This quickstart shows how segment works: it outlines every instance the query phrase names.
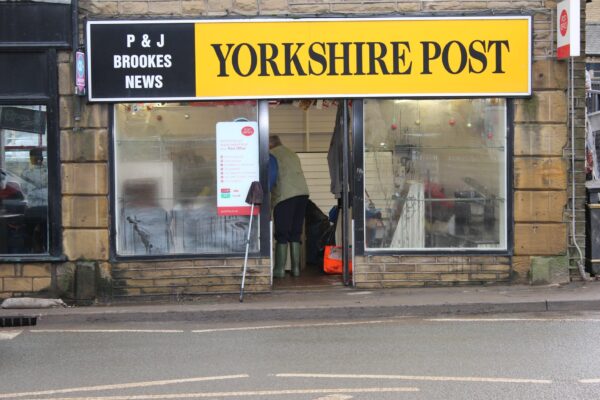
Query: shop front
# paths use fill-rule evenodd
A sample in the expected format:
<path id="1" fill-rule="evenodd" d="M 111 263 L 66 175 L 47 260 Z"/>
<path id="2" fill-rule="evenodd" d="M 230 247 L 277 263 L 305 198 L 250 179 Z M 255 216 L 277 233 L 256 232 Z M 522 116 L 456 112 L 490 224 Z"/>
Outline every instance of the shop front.
<path id="1" fill-rule="evenodd" d="M 65 269 L 75 271 L 74 282 L 81 282 L 88 267 L 100 300 L 171 298 L 208 294 L 240 292 L 245 251 L 249 251 L 246 292 L 321 286 L 371 288 L 526 282 L 536 258 L 565 258 L 568 240 L 563 214 L 567 196 L 566 165 L 562 150 L 567 140 L 564 65 L 543 54 L 547 43 L 536 38 L 536 30 L 546 22 L 546 9 L 525 14 L 507 8 L 505 16 L 484 12 L 458 17 L 447 14 L 341 18 L 140 19 L 109 15 L 89 19 L 85 24 L 86 94 L 82 110 L 93 147 L 62 157 L 63 251 L 66 262 L 55 267 L 56 287 Z M 299 156 L 310 193 L 302 240 L 302 267 L 300 277 L 274 278 L 272 271 L 274 246 L 269 172 L 269 137 L 276 135 Z M 342 266 L 340 275 L 323 274 L 324 245 L 338 245 Z M 255 209 L 245 201 L 253 181 L 259 181 L 265 194 Z M 63 118 L 60 129 L 71 132 L 78 122 Z M 85 133 L 73 139 L 84 148 Z"/>
<path id="2" fill-rule="evenodd" d="M 370 259 L 406 255 L 426 257 L 435 255 L 429 269 L 444 258 L 464 260 L 458 265 L 473 273 L 468 260 L 483 260 L 485 272 L 465 276 L 464 281 L 508 281 L 512 248 L 512 195 L 510 163 L 513 125 L 512 98 L 531 96 L 531 17 L 511 17 L 264 20 L 132 21 L 89 21 L 87 27 L 89 78 L 89 101 L 109 102 L 112 114 L 112 256 L 119 261 L 126 276 L 129 262 L 188 259 L 224 259 L 229 264 L 244 253 L 250 208 L 243 202 L 251 182 L 257 180 L 267 188 L 269 135 L 277 135 L 301 157 L 313 204 L 321 216 L 340 206 L 338 244 L 342 250 L 344 274 L 336 280 L 348 285 L 373 285 Z M 263 267 L 257 275 L 265 290 L 270 289 L 271 234 L 269 192 L 265 191 L 257 222 L 251 229 L 250 255 Z M 304 244 L 305 275 L 322 272 L 323 243 L 318 243 L 323 232 L 305 229 Z M 442 272 L 418 272 L 414 263 L 404 271 L 397 270 L 407 284 L 441 281 Z M 322 32 L 313 41 L 305 32 Z M 450 41 L 444 33 L 450 30 L 457 33 Z M 303 285 L 295 279 L 284 287 Z M 355 257 L 353 275 L 349 267 Z M 338 163 L 329 162 L 335 153 Z M 368 260 L 366 270 L 360 260 Z"/>

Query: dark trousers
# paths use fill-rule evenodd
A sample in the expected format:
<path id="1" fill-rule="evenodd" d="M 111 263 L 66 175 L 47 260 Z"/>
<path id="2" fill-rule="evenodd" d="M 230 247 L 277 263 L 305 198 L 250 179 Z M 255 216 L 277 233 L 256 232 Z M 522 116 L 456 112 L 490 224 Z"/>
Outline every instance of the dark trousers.
<path id="1" fill-rule="evenodd" d="M 284 244 L 290 242 L 300 242 L 308 196 L 304 195 L 305 196 L 297 196 L 283 201 L 277 204 L 274 209 L 274 234 L 276 242 L 280 244 Z"/>

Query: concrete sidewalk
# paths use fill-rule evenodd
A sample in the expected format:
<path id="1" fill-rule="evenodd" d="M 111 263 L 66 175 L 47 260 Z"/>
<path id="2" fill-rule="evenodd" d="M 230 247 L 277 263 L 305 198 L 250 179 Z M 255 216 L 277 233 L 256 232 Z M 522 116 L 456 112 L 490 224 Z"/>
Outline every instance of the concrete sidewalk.
<path id="1" fill-rule="evenodd" d="M 361 290 L 346 288 L 324 291 L 275 291 L 270 294 L 246 294 L 243 303 L 239 303 L 239 295 L 210 295 L 179 303 L 124 304 L 46 309 L 0 309 L 0 317 L 25 316 L 38 316 L 38 325 L 78 323 L 166 322 L 170 321 L 211 322 L 289 321 L 298 320 L 342 320 L 348 318 L 369 318 L 496 313 L 562 311 L 600 311 L 600 282 L 578 282 L 560 286 L 476 286 L 441 288 L 422 288 L 375 290 Z"/>

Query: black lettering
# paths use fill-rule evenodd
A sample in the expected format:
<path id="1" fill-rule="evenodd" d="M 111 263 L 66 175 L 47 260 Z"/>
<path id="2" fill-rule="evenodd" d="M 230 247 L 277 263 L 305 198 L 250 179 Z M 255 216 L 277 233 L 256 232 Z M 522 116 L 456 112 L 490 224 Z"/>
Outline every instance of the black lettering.
<path id="1" fill-rule="evenodd" d="M 408 66 L 404 71 L 400 71 L 400 65 L 399 61 L 402 61 L 402 65 L 406 65 L 406 54 L 407 50 L 410 54 L 410 46 L 409 42 L 404 41 L 402 42 L 391 42 L 392 46 L 393 58 L 393 74 L 410 74 L 412 67 L 412 60 L 408 65 Z M 400 52 L 400 46 L 404 47 Z"/>
<path id="2" fill-rule="evenodd" d="M 507 40 L 501 41 L 489 41 L 488 46 L 488 53 L 492 47 L 495 47 L 496 63 L 495 65 L 496 67 L 493 73 L 506 73 L 502 69 L 502 45 L 506 46 L 507 51 L 510 52 L 509 44 Z"/>
<path id="3" fill-rule="evenodd" d="M 483 72 L 487 67 L 487 56 L 483 53 L 485 50 L 485 42 L 481 40 L 476 40 L 471 42 L 469 46 L 469 54 L 470 58 L 469 63 L 469 72 L 478 74 Z M 478 71 L 474 68 L 472 59 L 478 60 L 481 64 L 481 67 Z M 481 51 L 476 49 L 474 44 L 481 44 Z"/>
<path id="4" fill-rule="evenodd" d="M 457 41 L 451 41 L 446 44 L 443 50 L 442 59 L 443 64 L 446 71 L 452 74 L 457 74 L 463 71 L 466 66 L 467 62 L 467 53 L 466 49 L 463 44 Z M 453 44 L 457 44 L 460 54 L 460 61 L 458 69 L 456 71 L 452 69 L 449 58 L 449 54 Z"/>
<path id="5" fill-rule="evenodd" d="M 292 76 L 292 63 L 297 71 L 297 76 L 305 76 L 306 74 L 298 58 L 298 53 L 300 49 L 304 46 L 304 43 L 295 43 L 296 49 L 292 54 L 292 47 L 294 43 L 283 43 L 284 49 L 285 69 L 284 76 Z"/>
<path id="6" fill-rule="evenodd" d="M 241 43 L 233 49 L 232 60 L 232 64 L 233 68 L 237 74 L 243 77 L 247 77 L 254 73 L 256 69 L 257 65 L 257 55 L 255 50 L 250 44 L 246 43 Z M 239 64 L 240 53 L 243 48 L 245 48 L 248 50 L 248 54 L 250 58 L 250 64 L 249 64 L 246 72 L 242 72 L 241 69 L 240 62 Z"/>
<path id="7" fill-rule="evenodd" d="M 355 42 L 356 50 L 356 68 L 355 75 L 363 75 L 365 74 L 363 70 L 363 58 L 362 49 L 365 42 Z"/>
<path id="8" fill-rule="evenodd" d="M 260 52 L 261 56 L 261 71 L 259 76 L 269 76 L 267 69 L 267 63 L 271 67 L 274 76 L 281 76 L 277 65 L 275 59 L 278 54 L 278 50 L 276 45 L 271 43 L 259 43 Z M 271 55 L 269 58 L 267 55 L 268 48 L 272 49 L 271 50 Z"/>
<path id="9" fill-rule="evenodd" d="M 309 47 L 309 59 L 310 57 L 309 66 L 309 72 L 311 75 L 315 75 L 319 76 L 323 74 L 327 68 L 327 60 L 325 56 L 325 44 L 322 42 L 313 42 Z M 312 61 L 316 62 L 316 63 L 321 65 L 321 71 L 317 72 L 313 67 Z M 320 46 L 323 53 L 319 53 L 313 49 L 316 46 Z"/>
<path id="10" fill-rule="evenodd" d="M 441 54 L 441 47 L 438 43 L 429 41 L 423 41 L 421 42 L 423 49 L 423 72 L 420 74 L 431 74 L 430 65 L 430 61 L 439 58 Z M 430 55 L 430 45 L 433 45 L 433 55 Z"/>
<path id="11" fill-rule="evenodd" d="M 343 71 L 340 75 L 351 75 L 350 71 L 349 48 L 351 44 L 350 42 L 342 42 L 338 43 L 332 42 L 328 43 L 329 49 L 329 70 L 328 75 L 339 75 L 336 70 L 336 60 L 343 60 Z M 342 44 L 342 50 L 343 54 L 340 56 L 336 56 L 336 48 L 338 44 Z"/>
<path id="12" fill-rule="evenodd" d="M 221 44 L 211 44 L 219 61 L 219 65 L 220 65 L 218 77 L 225 77 L 229 76 L 226 69 L 226 61 L 230 54 L 231 50 L 234 46 L 234 44 L 230 43 L 226 45 L 227 47 L 227 52 L 224 56 L 221 50 Z"/>
<path id="13" fill-rule="evenodd" d="M 367 43 L 369 50 L 369 75 L 377 75 L 376 64 L 378 64 L 382 74 L 387 75 L 389 74 L 387 67 L 383 59 L 387 53 L 387 49 L 384 43 L 380 42 L 369 42 Z M 379 49 L 379 53 L 380 54 L 376 55 L 376 47 L 380 48 Z"/>

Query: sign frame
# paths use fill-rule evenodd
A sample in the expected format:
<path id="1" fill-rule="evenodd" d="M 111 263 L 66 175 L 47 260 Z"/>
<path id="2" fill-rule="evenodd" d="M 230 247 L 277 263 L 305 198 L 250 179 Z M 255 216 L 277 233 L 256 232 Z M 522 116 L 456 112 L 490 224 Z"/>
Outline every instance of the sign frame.
<path id="1" fill-rule="evenodd" d="M 449 16 L 427 17 L 387 17 L 349 18 L 302 18 L 298 19 L 284 18 L 214 19 L 155 20 L 88 20 L 86 24 L 86 47 L 88 82 L 88 101 L 93 102 L 141 102 L 164 101 L 191 101 L 265 99 L 337 98 L 448 98 L 483 97 L 530 97 L 532 93 L 533 22 L 532 15 L 501 15 L 499 16 Z M 199 96 L 195 95 L 127 96 L 108 96 L 104 97 L 96 96 L 92 83 L 94 74 L 101 72 L 93 70 L 92 61 L 94 50 L 90 45 L 92 41 L 91 32 L 91 26 L 96 25 L 181 24 L 229 24 L 240 23 L 245 24 L 270 23 L 329 22 L 350 22 L 373 21 L 379 22 L 392 21 L 468 21 L 504 20 L 526 20 L 528 29 L 526 40 L 527 52 L 527 88 L 519 91 L 497 91 L 471 92 L 449 91 L 414 93 L 405 93 L 400 90 L 392 93 L 358 92 L 339 93 L 277 94 L 245 95 L 223 95 Z M 525 77 L 521 83 L 525 86 Z M 199 85 L 196 80 L 193 85 Z M 197 45 L 193 48 L 197 51 Z"/>
<path id="2" fill-rule="evenodd" d="M 581 2 L 572 0 L 563 0 L 557 4 L 557 59 L 563 59 L 580 56 L 580 38 L 581 19 L 579 6 Z"/>

